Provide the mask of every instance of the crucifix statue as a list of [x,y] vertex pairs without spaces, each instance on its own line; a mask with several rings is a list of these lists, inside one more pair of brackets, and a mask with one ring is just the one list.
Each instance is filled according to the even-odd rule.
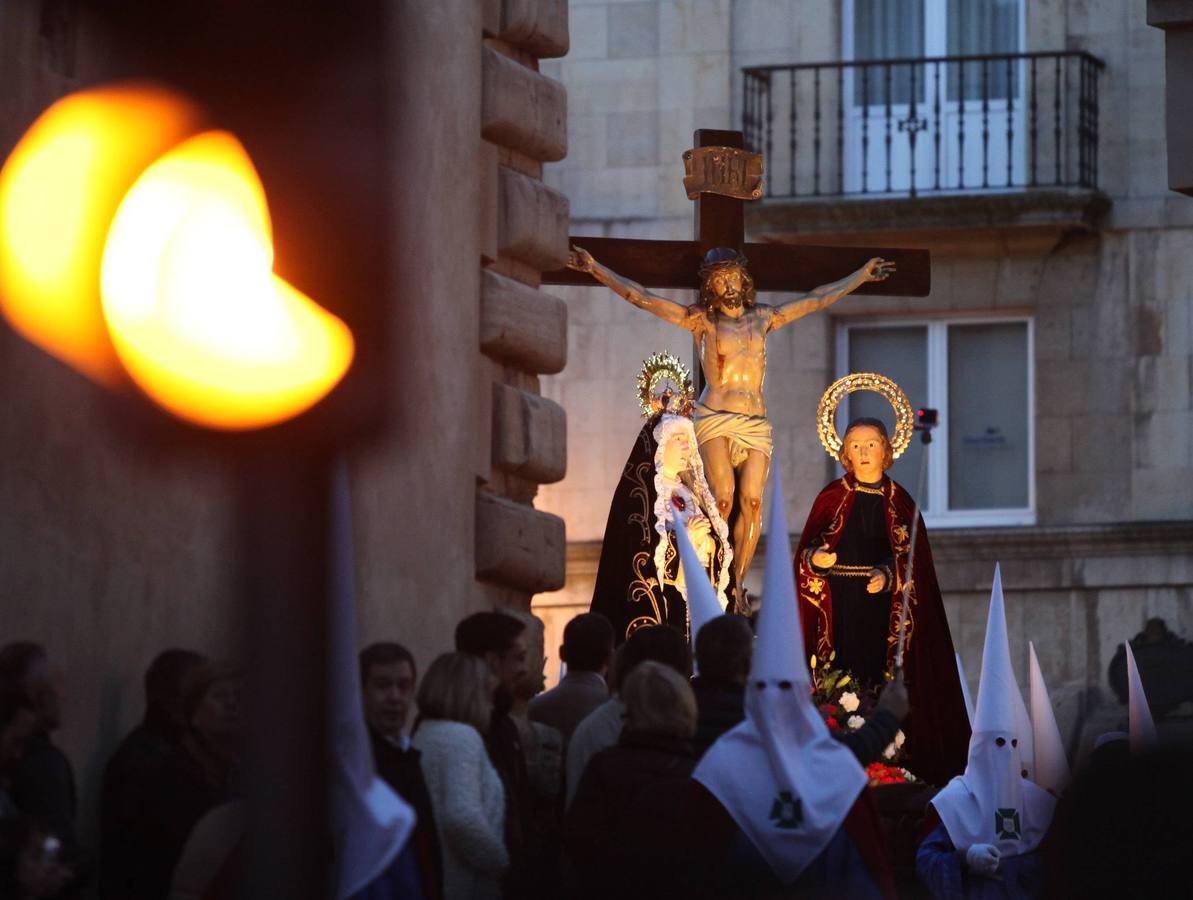
[[[695,149],[684,155],[690,169],[684,185],[696,200],[696,242],[652,241],[576,237],[567,269],[545,275],[545,283],[603,284],[632,304],[692,333],[704,385],[694,412],[695,429],[707,477],[723,518],[733,521],[734,570],[739,612],[747,612],[743,586],[761,530],[761,502],[772,450],[771,428],[763,397],[766,334],[880,281],[884,295],[920,295],[927,294],[928,252],[861,248],[836,248],[744,243],[744,201],[761,197],[761,157],[743,152],[740,132],[697,130]],[[649,292],[648,287],[697,287],[698,301],[687,306]],[[755,302],[757,289],[791,291],[794,296],[775,306]],[[828,282],[821,274],[833,270],[852,274]]]

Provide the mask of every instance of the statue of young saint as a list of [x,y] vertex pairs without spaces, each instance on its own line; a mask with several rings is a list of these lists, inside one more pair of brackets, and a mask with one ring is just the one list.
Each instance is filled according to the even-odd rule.
[[[826,486],[813,503],[794,558],[796,581],[806,652],[827,660],[834,652],[833,668],[848,671],[865,683],[879,687],[894,671],[915,504],[908,491],[884,474],[911,438],[911,406],[896,385],[881,376],[859,375],[859,379],[880,379],[891,386],[905,406],[894,447],[883,421],[862,417],[851,422],[836,448],[824,442],[845,469],[845,475]],[[925,528],[921,518],[917,530],[902,664],[912,710],[906,724],[908,768],[928,783],[943,784],[965,769],[970,731],[951,638]]]
[[687,634],[691,630],[684,573],[673,528],[684,525],[703,568],[708,574],[722,609],[731,608],[733,550],[729,546],[728,527],[720,515],[705,476],[690,415],[694,394],[686,367],[670,354],[656,354],[647,360],[639,377],[639,395],[646,422],[635,440],[611,501],[590,611],[603,614],[613,625],[618,645],[642,626],[667,624]]
[[839,281],[813,289],[776,306],[757,303],[745,256],[729,248],[715,248],[706,253],[699,271],[701,285],[698,302],[687,306],[654,294],[600,264],[583,248],[573,247],[568,268],[587,273],[632,304],[691,333],[697,347],[706,384],[693,415],[700,455],[721,516],[729,521],[737,500],[736,519],[733,530],[734,572],[740,610],[744,593],[740,590],[754,554],[761,527],[761,505],[772,449],[772,430],[762,395],[766,364],[765,344],[768,333],[827,307],[869,281],[884,281],[894,270],[894,263],[873,257],[863,267]]

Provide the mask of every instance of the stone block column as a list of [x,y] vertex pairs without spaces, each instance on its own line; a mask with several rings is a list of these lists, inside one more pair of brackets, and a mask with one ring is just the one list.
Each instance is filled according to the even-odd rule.
[[493,605],[529,609],[531,594],[560,588],[564,583],[566,542],[563,519],[532,506],[538,485],[561,480],[566,469],[566,420],[563,407],[541,395],[538,376],[561,372],[567,355],[567,312],[563,301],[540,290],[541,273],[566,264],[569,209],[567,197],[542,183],[542,165],[566,156],[566,91],[561,83],[539,72],[539,59],[564,55],[568,48],[567,0],[485,0],[481,114],[483,207],[480,345],[491,384],[491,440],[487,474],[477,486],[475,570]]

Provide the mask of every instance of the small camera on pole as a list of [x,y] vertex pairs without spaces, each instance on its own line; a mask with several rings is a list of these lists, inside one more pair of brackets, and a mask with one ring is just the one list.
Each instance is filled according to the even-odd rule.
[[916,423],[913,428],[921,434],[921,443],[926,444],[931,443],[931,430],[938,425],[938,410],[930,408],[918,408],[916,411]]

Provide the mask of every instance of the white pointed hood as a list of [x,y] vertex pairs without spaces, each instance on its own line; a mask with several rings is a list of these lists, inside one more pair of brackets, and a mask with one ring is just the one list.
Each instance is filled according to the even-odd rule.
[[1038,783],[1035,770],[1034,733],[1031,715],[1016,682],[1016,689],[1011,699],[1014,703],[1017,723],[1016,730],[1020,734],[1018,748],[1022,767],[1021,771],[1024,776]]
[[697,634],[703,625],[724,613],[708,574],[700,562],[698,556],[685,527],[682,522],[676,522],[674,530],[687,589],[686,597],[688,613],[689,637],[694,654]]
[[955,652],[955,660],[961,688],[969,722],[972,731],[974,716],[974,706],[967,682],[961,657],[959,652]]
[[1154,748],[1158,743],[1158,736],[1130,643],[1125,641],[1128,674],[1129,730],[1130,750],[1134,755]]
[[811,678],[806,664],[791,562],[792,554],[782,499],[780,470],[776,460],[771,476],[770,514],[762,604],[758,619],[756,646],[746,693],[746,720],[718,739],[698,764],[693,776],[717,798],[785,884],[793,883],[828,844],[866,784],[867,777],[848,747],[833,738],[811,699]]
[[953,779],[932,801],[954,845],[961,850],[977,843],[994,844],[1005,857],[1034,851],[1048,830],[1055,805],[1055,798],[1024,777],[1020,751],[1026,726],[1019,710],[1023,701],[1011,666],[1000,571],[996,566],[990,603],[976,707],[966,771]]
[[331,522],[332,537],[330,642],[331,684],[331,758],[332,830],[336,853],[335,898],[343,900],[360,892],[383,873],[403,847],[415,827],[415,811],[377,775],[364,717],[357,654],[357,637],[349,485],[346,465],[341,460],[333,472]]
[[1030,714],[1033,736],[1034,763],[1032,773],[1034,782],[1057,796],[1063,794],[1071,779],[1071,772],[1054,712],[1033,644],[1029,641],[1029,672]]

